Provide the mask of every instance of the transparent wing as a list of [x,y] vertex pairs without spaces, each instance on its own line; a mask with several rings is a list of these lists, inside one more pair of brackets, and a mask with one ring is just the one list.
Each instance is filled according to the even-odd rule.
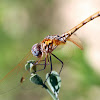
[[83,46],[81,41],[80,40],[77,36],[77,35],[74,34],[72,35],[67,39],[73,43],[82,50],[83,50]]
[[[54,53],[57,57],[59,57],[60,60],[62,60],[64,63],[65,66],[69,64],[70,65],[70,63],[73,63],[71,62],[72,60],[71,60],[73,58],[73,55],[77,53],[77,50],[75,50],[75,45],[82,50],[83,49],[82,43],[79,38],[77,37],[77,35],[74,35],[74,34],[68,38],[68,41],[66,41],[66,43],[63,45],[60,46],[61,50],[58,50]],[[74,45],[74,44],[76,44]],[[66,64],[66,65],[65,64]]]
[[21,85],[21,87],[24,83],[24,79],[27,84],[26,80],[29,81],[27,82],[31,84],[31,83],[29,79],[30,77],[30,73],[29,72],[25,70],[25,63],[26,65],[27,61],[32,60],[33,54],[32,56],[31,51],[29,51],[26,56],[22,59],[16,67],[15,67],[8,73],[0,80],[0,95],[12,90]]

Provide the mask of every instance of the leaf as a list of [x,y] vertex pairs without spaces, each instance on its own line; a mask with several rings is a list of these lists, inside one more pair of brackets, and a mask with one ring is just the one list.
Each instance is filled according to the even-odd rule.
[[27,61],[27,64],[25,66],[25,70],[29,71],[31,73],[35,73],[36,71],[36,67],[35,63],[37,63],[33,60]]
[[32,83],[36,83],[35,84],[44,86],[42,78],[36,74],[31,74],[30,80]]
[[56,96],[57,98],[58,96],[58,95],[61,85],[61,79],[58,73],[54,71],[52,71],[51,74],[48,74],[47,72],[46,76],[47,82],[50,87],[52,91]]

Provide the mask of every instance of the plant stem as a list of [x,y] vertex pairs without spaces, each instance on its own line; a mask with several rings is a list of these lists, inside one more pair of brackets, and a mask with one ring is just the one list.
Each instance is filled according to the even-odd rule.
[[44,83],[44,87],[49,94],[50,94],[53,99],[54,100],[60,100],[57,98],[56,97],[46,85]]

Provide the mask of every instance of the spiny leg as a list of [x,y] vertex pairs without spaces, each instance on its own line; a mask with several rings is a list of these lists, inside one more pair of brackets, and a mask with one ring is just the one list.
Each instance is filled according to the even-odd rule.
[[44,65],[44,68],[36,71],[37,72],[44,70],[45,70],[47,63],[46,65],[46,61],[47,58],[45,56],[45,60],[42,61],[45,61],[45,63],[43,64],[35,64],[38,65]]
[[45,83],[50,76],[50,75],[52,71],[52,63],[51,54],[49,54],[50,58],[50,63],[51,69],[48,75],[48,76],[44,82],[44,85]]
[[50,61],[51,69],[50,74],[52,70],[52,63],[51,54],[50,56]]
[[62,63],[62,66],[59,72],[59,76],[61,72],[63,67],[63,63],[59,58],[54,55],[55,54],[50,53],[49,56],[50,54],[50,61],[51,69],[48,76],[44,82],[45,85],[45,83],[50,76],[50,75],[52,71],[52,63],[51,54],[58,60]]
[[[45,62],[44,64],[38,64],[38,63],[35,65],[44,65],[44,68],[41,69],[36,71],[37,72],[44,70],[45,70],[46,66],[46,65],[49,65],[49,60],[48,55],[47,55],[44,60],[40,60],[42,61],[46,61]],[[48,64],[46,62],[47,59],[48,63]],[[37,62],[38,62],[38,61],[37,60]]]
[[[43,64],[37,64],[39,63],[35,64],[36,65],[44,65],[44,68],[36,71],[34,70],[35,71],[31,73],[36,73],[36,72],[44,70],[46,67],[46,65],[49,65],[47,64],[46,63],[46,57],[45,60],[41,60],[41,62],[45,61],[45,63]],[[21,83],[25,80],[25,76],[28,74],[29,74],[27,70],[23,75],[20,80],[20,84]],[[34,65],[34,63],[32,64]],[[35,66],[33,66],[33,67],[34,67]],[[32,69],[32,68],[31,67],[31,69]]]
[[61,70],[60,68],[59,74],[59,76],[62,70],[63,66],[63,63],[64,65],[63,61],[61,61],[58,57],[51,53],[54,57],[62,63]]

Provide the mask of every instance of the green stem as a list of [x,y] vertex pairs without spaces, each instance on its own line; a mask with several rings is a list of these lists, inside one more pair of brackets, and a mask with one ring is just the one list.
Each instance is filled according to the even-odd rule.
[[44,83],[44,87],[49,94],[50,94],[53,99],[54,100],[60,100],[57,98],[56,97],[46,85]]

